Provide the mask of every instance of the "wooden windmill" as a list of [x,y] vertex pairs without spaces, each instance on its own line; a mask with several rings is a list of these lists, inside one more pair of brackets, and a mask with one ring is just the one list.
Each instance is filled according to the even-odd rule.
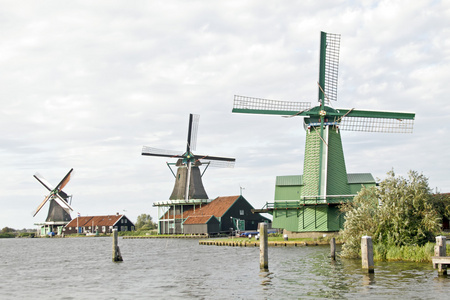
[[[209,166],[220,167],[233,167],[236,159],[232,158],[204,155],[199,155],[192,153],[195,151],[196,145],[198,127],[199,115],[190,114],[186,147],[186,152],[160,149],[144,146],[142,150],[142,155],[151,156],[174,158],[178,159],[176,163],[167,163],[175,178],[175,184],[171,195],[168,201],[155,202],[153,205],[163,209],[163,214],[162,218],[160,210],[158,218],[160,221],[159,227],[160,233],[183,233],[182,222],[184,221],[183,212],[210,201],[203,185],[202,177]],[[171,165],[175,165],[178,169],[176,174],[171,170]],[[202,173],[199,167],[203,165],[205,168]]]
[[337,101],[337,89],[340,35],[321,32],[320,45],[320,60],[318,88],[318,105],[311,108],[311,104],[307,102],[297,102],[279,101],[239,96],[234,97],[233,113],[242,113],[280,115],[292,117],[303,117],[306,136],[304,166],[303,175],[297,176],[278,176],[275,193],[275,203],[268,205],[268,211],[274,214],[273,226],[293,231],[335,231],[342,227],[343,220],[337,207],[340,203],[351,200],[360,189],[362,184],[369,185],[376,184],[371,174],[347,174],[345,164],[340,130],[375,132],[400,133],[412,133],[415,113],[390,112],[349,109],[335,109],[330,106],[331,101]]
[[70,180],[73,169],[71,169],[64,177],[55,188],[41,175],[37,173],[33,175],[49,192],[49,193],[40,204],[34,212],[33,217],[38,213],[47,202],[49,202],[49,208],[47,217],[44,223],[37,223],[42,226],[42,235],[51,232],[60,234],[63,226],[71,221],[70,211],[74,210],[69,204],[71,197],[66,194],[63,189]]

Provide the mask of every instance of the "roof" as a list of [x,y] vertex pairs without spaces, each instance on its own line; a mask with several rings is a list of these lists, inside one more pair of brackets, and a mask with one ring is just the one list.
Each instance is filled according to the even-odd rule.
[[[218,197],[209,203],[201,206],[202,207],[196,207],[194,212],[193,208],[183,212],[183,217],[180,213],[175,215],[175,219],[186,218],[190,216],[214,216],[217,218],[222,217],[228,210],[236,201],[241,196],[237,195],[237,196]],[[169,210],[161,219],[170,219],[174,218],[173,214],[173,210]]]
[[205,224],[207,223],[213,218],[218,222],[217,218],[211,215],[203,215],[201,216],[189,216],[183,223],[183,225],[201,224]]
[[[303,181],[303,176],[301,175],[290,175],[288,176],[277,176],[276,179],[276,186],[299,186],[304,184]],[[349,173],[351,174],[347,174],[347,179],[349,184],[371,183],[375,183],[375,179],[373,178],[372,174],[368,173]]]
[[228,196],[226,197],[218,197],[208,204],[196,209],[193,215],[212,215],[216,217],[222,217],[228,210],[236,201],[240,196]]
[[303,185],[303,176],[301,175],[291,175],[287,176],[277,176],[276,179],[276,186],[292,186]]
[[106,215],[104,216],[86,216],[78,217],[70,221],[66,226],[67,227],[75,227],[96,226],[113,226],[123,217],[127,217],[123,215]]
[[352,174],[347,174],[348,182],[349,184],[362,183],[375,183],[375,179],[373,178],[372,174],[368,173],[350,173]]

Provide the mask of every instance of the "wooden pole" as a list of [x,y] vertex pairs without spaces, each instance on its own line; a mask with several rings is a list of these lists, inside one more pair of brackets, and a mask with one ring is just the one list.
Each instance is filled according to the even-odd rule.
[[123,261],[118,244],[118,231],[115,227],[113,230],[113,242],[112,255],[112,259],[114,262]]
[[267,223],[259,223],[260,241],[260,269],[263,270],[267,270],[268,272],[268,238]]
[[330,242],[331,258],[333,260],[337,259],[336,258],[336,244],[334,236],[333,238],[331,238]]
[[361,240],[361,249],[362,267],[363,269],[367,269],[368,273],[374,273],[374,268],[373,251],[373,247],[372,238],[369,236],[363,236]]
[[[435,253],[434,253],[436,257],[445,257],[446,255],[446,237],[444,236],[437,236],[436,238]],[[446,275],[447,273],[447,265],[445,264],[439,263],[438,265],[437,263],[438,271],[438,275]]]

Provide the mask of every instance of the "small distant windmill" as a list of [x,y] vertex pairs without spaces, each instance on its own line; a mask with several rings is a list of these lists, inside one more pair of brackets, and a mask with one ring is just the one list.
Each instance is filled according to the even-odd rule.
[[[346,109],[335,109],[330,106],[332,100],[337,101],[337,89],[340,35],[321,32],[320,45],[320,60],[318,90],[318,105],[311,108],[310,102],[293,102],[262,99],[235,95],[233,109],[234,113],[268,114],[292,117],[298,116],[303,117],[306,136],[304,166],[303,176],[276,179],[284,182],[277,183],[275,201],[270,211],[274,214],[273,226],[284,228],[293,231],[332,231],[339,230],[341,223],[338,227],[329,225],[332,218],[338,218],[338,213],[336,209],[331,213],[325,209],[318,216],[318,205],[330,206],[338,202],[347,201],[355,195],[355,189],[351,186],[349,178],[354,176],[349,176],[346,171],[340,130],[375,132],[400,133],[412,133],[415,113],[408,113]],[[295,193],[287,192],[281,186],[296,186]],[[276,209],[284,209],[286,213],[280,215],[276,213]],[[309,206],[314,204],[315,208],[308,213]],[[289,210],[296,210],[297,214],[288,214]]]
[[49,202],[49,208],[47,216],[45,223],[40,224],[42,225],[48,225],[47,229],[54,232],[56,228],[61,229],[63,225],[67,224],[71,220],[70,211],[73,211],[73,208],[69,204],[71,197],[66,194],[63,189],[67,184],[70,180],[73,169],[73,167],[64,177],[55,188],[41,175],[37,173],[33,176],[50,192],[44,199],[34,212],[33,217],[38,213],[47,202]]
[[[196,144],[198,127],[199,115],[190,114],[189,119],[187,142],[185,152],[160,149],[144,146],[142,150],[142,155],[151,156],[174,158],[178,159],[175,165],[177,168],[177,175],[171,170],[175,178],[175,184],[169,201],[155,202],[153,206],[169,207],[168,215],[173,215],[173,220],[181,224],[183,219],[182,214],[184,210],[192,208],[196,205],[209,202],[208,197],[203,185],[202,177],[206,170],[209,166],[222,167],[233,167],[236,159],[232,158],[204,155],[197,155],[192,152],[196,150]],[[168,228],[166,232],[164,228],[160,223],[159,230],[165,231],[159,233],[169,233]],[[182,229],[180,224],[180,228],[170,233],[181,233]],[[200,172],[200,165],[205,165],[204,171]],[[177,220],[176,216],[181,214],[181,219]],[[170,168],[173,163],[167,163]],[[161,223],[163,221],[158,217]]]

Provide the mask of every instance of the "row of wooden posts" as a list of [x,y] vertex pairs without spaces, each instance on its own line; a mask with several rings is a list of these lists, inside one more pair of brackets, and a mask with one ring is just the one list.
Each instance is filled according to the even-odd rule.
[[[446,236],[436,236],[435,256],[432,259],[433,267],[438,269],[438,274],[443,275],[447,274],[447,266],[450,266],[450,257],[446,257]],[[362,268],[369,273],[374,273],[374,268],[373,247],[372,238],[369,236],[363,236],[361,240],[361,256]],[[263,270],[268,271],[268,230],[267,223],[259,223],[260,241],[260,269]],[[117,229],[113,229],[113,240],[112,259],[114,262],[123,261],[118,244],[118,233]],[[336,244],[334,236],[330,241],[331,259],[336,260]]]
[[[435,256],[432,259],[433,267],[438,269],[438,275],[447,275],[447,267],[450,266],[450,257],[446,257],[446,236],[436,236]],[[369,273],[374,273],[374,255],[372,238],[369,236],[363,236],[361,239],[361,255],[362,269],[366,270]],[[260,235],[260,266],[261,270],[268,270],[268,250],[267,227],[267,223],[259,223]],[[336,244],[334,236],[330,241],[331,259],[336,260]]]

